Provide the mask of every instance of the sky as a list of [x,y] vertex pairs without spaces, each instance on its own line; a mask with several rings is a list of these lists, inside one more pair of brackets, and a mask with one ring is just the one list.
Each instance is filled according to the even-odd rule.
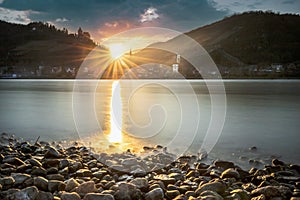
[[100,42],[113,35],[121,32],[135,28],[148,27],[160,27],[167,28],[181,32],[185,32],[216,21],[233,14],[253,10],[271,10],[275,12],[300,14],[300,0],[199,0],[100,0],[0,0],[0,19],[9,22],[25,24],[35,21],[41,21],[50,23],[60,28],[66,27],[70,32],[75,32],[80,26],[85,31],[90,32],[94,40]]

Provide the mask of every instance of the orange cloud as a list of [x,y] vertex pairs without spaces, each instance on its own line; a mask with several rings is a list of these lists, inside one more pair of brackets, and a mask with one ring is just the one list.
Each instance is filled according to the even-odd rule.
[[98,38],[101,40],[102,40],[113,35],[127,30],[133,28],[137,26],[135,25],[130,22],[126,20],[119,20],[117,21],[105,22],[103,25],[98,28],[96,34],[96,38]]

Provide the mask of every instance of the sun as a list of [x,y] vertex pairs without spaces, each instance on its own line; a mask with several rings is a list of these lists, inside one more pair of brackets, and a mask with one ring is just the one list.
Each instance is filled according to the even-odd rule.
[[113,44],[109,45],[110,53],[111,57],[115,60],[115,59],[119,59],[126,51],[126,50],[125,46],[119,43],[115,44]]

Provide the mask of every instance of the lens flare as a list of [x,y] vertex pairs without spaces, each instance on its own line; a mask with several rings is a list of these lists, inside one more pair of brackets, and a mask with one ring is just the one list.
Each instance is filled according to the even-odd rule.
[[120,44],[111,44],[109,47],[111,57],[115,60],[120,58],[126,51],[126,49],[124,45]]
[[109,141],[112,143],[118,143],[122,142],[122,105],[120,89],[120,85],[119,81],[113,81],[112,86],[112,93],[110,109],[110,128]]

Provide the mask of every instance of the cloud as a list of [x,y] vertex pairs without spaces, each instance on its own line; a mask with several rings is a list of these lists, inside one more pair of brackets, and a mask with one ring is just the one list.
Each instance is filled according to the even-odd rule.
[[38,12],[30,10],[25,10],[21,11],[0,7],[0,20],[2,20],[13,23],[26,24],[30,23],[32,20],[31,21],[30,16],[31,14],[35,14]]
[[239,13],[252,10],[271,10],[275,12],[286,13],[300,13],[300,1],[294,0],[263,0],[265,1],[257,0],[251,0],[253,1],[245,0],[229,0],[225,1],[221,0],[209,0],[211,4],[212,5],[218,10],[224,10],[228,11],[232,13]]
[[118,20],[116,21],[110,21],[106,22],[102,25],[98,27],[96,34],[97,37],[100,38],[104,39],[111,36],[112,35],[117,34],[121,32],[125,31],[129,29],[134,28],[137,26],[131,22],[130,22],[126,20]]
[[142,15],[140,15],[140,22],[144,23],[145,22],[150,22],[154,20],[159,18],[159,14],[157,14],[157,9],[153,7],[148,7],[150,8],[146,9]]
[[64,17],[62,18],[58,18],[54,21],[57,22],[61,23],[64,22],[68,22],[69,20]]
[[0,4],[2,4],[4,1],[5,0],[0,0]]

